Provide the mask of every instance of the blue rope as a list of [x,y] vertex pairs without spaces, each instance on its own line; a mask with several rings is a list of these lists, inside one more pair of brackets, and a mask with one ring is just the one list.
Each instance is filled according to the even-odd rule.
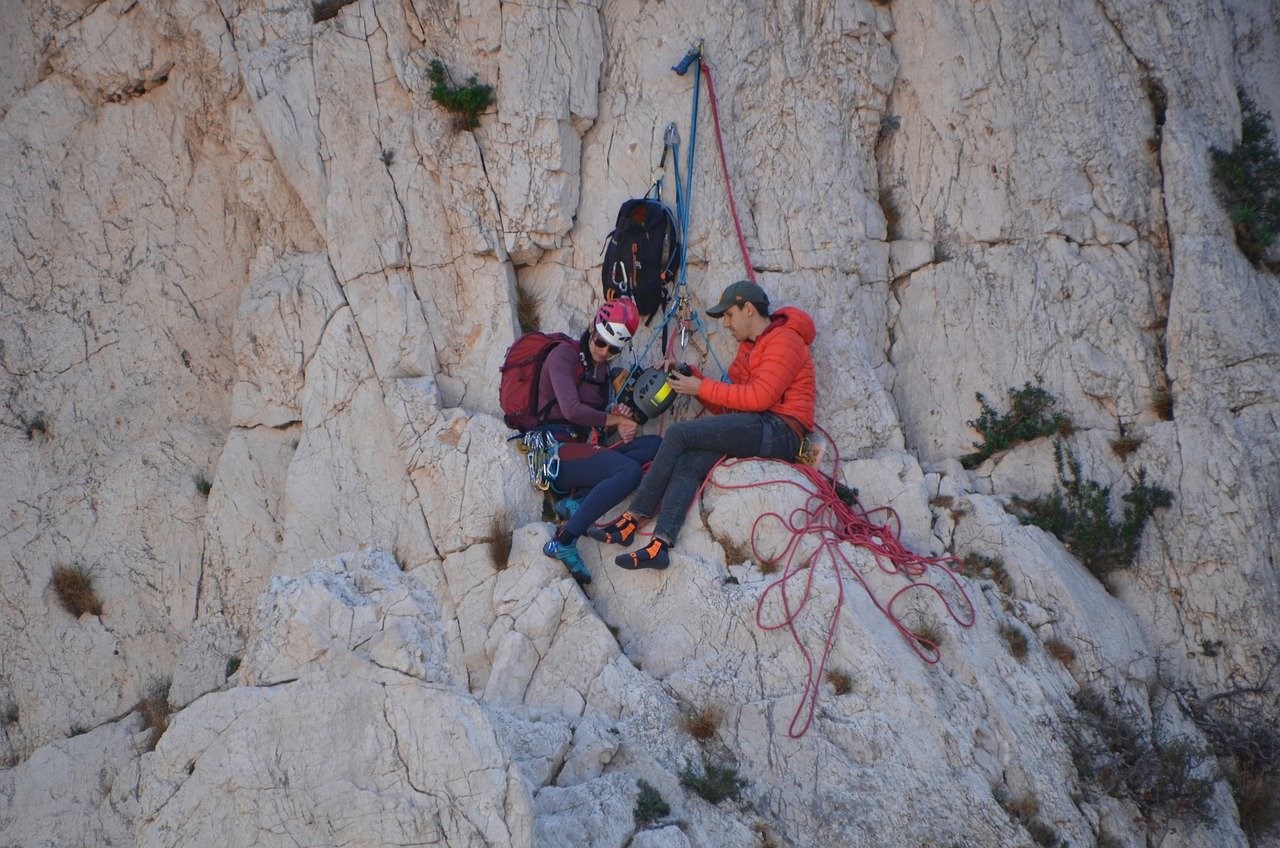
[[[687,299],[687,270],[689,222],[691,210],[692,186],[700,105],[701,74],[702,66],[701,58],[702,48],[700,43],[697,50],[698,61],[694,62],[695,78],[690,125],[690,137],[685,178],[682,182],[679,166],[679,141],[671,143],[676,191],[677,220],[680,228],[682,249],[680,268],[672,303],[639,356],[633,359],[633,372],[636,365],[647,360],[650,350],[664,328],[670,324],[683,299]],[[696,331],[701,333],[706,343],[706,347],[723,378],[728,381],[727,371],[716,354],[704,324],[696,310],[691,310],[690,317]],[[651,190],[655,189],[660,200],[663,178],[659,176]]]

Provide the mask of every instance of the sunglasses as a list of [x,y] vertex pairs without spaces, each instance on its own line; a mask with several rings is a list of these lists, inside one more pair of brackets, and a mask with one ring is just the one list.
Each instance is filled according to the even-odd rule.
[[605,341],[602,337],[597,334],[593,334],[592,340],[592,344],[598,348],[607,349],[610,356],[615,356],[621,352],[621,348],[612,345]]

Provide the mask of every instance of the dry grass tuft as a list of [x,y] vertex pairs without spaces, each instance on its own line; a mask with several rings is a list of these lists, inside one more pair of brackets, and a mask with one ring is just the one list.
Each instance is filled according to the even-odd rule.
[[157,743],[168,727],[168,719],[172,711],[169,701],[170,679],[162,678],[153,682],[137,706],[142,715],[145,728],[152,731],[152,735],[145,750],[154,750]]
[[833,690],[836,695],[846,695],[851,693],[853,689],[853,681],[851,675],[845,671],[837,669],[828,669],[825,674],[826,681],[832,686]]
[[1011,655],[1022,661],[1027,655],[1029,647],[1028,639],[1022,630],[1007,622],[1001,625],[998,632],[1005,642]]
[[759,840],[759,848],[783,848],[783,843],[779,841],[775,834],[771,825],[764,821],[757,821],[751,825],[751,829],[756,835]]
[[517,300],[517,319],[522,333],[532,332],[540,329],[541,321],[541,302],[539,298],[525,287],[517,284],[516,288]]
[[1144,440],[1139,436],[1127,435],[1123,435],[1117,439],[1110,442],[1111,449],[1115,455],[1122,459],[1126,458],[1140,448]]
[[945,631],[940,621],[932,615],[925,615],[920,618],[919,624],[913,629],[912,635],[922,648],[939,647],[944,643]]
[[1012,579],[1001,557],[989,557],[975,553],[969,553],[964,558],[964,570],[966,574],[991,579],[1003,594],[1014,595]]
[[1166,421],[1171,421],[1174,417],[1174,405],[1172,392],[1166,388],[1156,390],[1153,394],[1150,406],[1151,410],[1160,419]]
[[1070,665],[1076,659],[1076,653],[1069,643],[1057,636],[1048,638],[1044,644],[1046,652],[1052,657],[1064,665]]
[[768,561],[758,563],[758,569],[762,575],[772,575],[776,573],[780,570],[780,565],[776,562]]
[[950,509],[955,499],[951,496],[940,495],[932,498],[929,502],[931,507],[943,509]]
[[721,537],[716,538],[725,553],[726,566],[744,564],[754,561],[754,555],[750,544]]
[[87,613],[97,616],[102,616],[103,606],[94,586],[93,574],[83,566],[56,565],[53,571],[51,584],[63,608],[77,618]]
[[489,535],[484,541],[489,542],[493,565],[496,571],[503,571],[508,567],[512,548],[512,531],[510,527],[510,518],[505,511],[499,511],[492,516]]
[[714,737],[719,727],[720,717],[714,707],[708,706],[691,717],[686,717],[683,722],[683,726],[686,732],[696,740],[703,743]]

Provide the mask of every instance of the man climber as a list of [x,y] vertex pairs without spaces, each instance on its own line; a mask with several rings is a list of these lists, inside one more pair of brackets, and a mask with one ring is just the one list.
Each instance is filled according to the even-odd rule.
[[667,568],[669,555],[691,505],[712,467],[725,456],[795,459],[805,434],[814,427],[815,373],[809,346],[817,335],[811,316],[797,308],[787,306],[770,315],[768,295],[756,283],[744,280],[726,286],[718,303],[706,313],[718,319],[740,344],[728,372],[730,383],[708,379],[695,369],[691,376],[674,373],[667,382],[679,394],[693,396],[715,415],[674,424],[667,430],[656,456],[626,510],[612,523],[586,531],[590,537],[610,544],[629,545],[641,523],[657,514],[653,540],[643,548],[617,556],[614,563],[626,569]]

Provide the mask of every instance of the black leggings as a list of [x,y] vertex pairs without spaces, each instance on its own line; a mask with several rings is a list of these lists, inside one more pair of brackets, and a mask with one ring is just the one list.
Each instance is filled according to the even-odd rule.
[[658,435],[645,435],[611,449],[602,450],[590,456],[562,462],[555,483],[557,489],[568,492],[577,489],[590,489],[577,510],[564,526],[564,531],[577,537],[636,488],[642,478],[642,467],[654,458],[663,439]]

